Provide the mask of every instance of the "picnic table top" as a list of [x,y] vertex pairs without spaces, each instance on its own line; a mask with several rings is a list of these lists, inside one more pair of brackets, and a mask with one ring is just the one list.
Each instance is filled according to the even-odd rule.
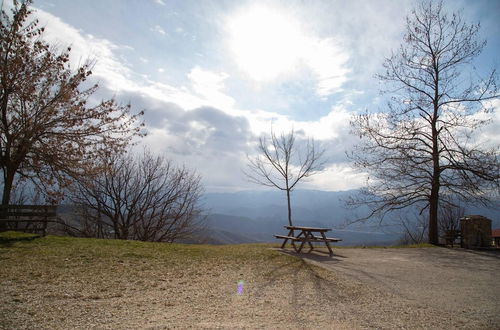
[[312,231],[319,232],[324,232],[331,231],[331,229],[329,228],[320,228],[314,227],[296,226],[283,226],[286,228],[292,230],[292,229],[295,230]]

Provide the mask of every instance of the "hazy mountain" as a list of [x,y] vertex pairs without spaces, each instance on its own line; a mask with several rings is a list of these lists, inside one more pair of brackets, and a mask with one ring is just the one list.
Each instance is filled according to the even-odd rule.
[[[204,203],[210,214],[207,220],[207,225],[212,235],[219,232],[232,233],[242,239],[241,243],[250,241],[269,242],[277,242],[272,234],[286,234],[287,214],[286,198],[284,193],[277,191],[245,191],[234,193],[209,193],[205,195]],[[298,225],[335,228],[329,235],[344,239],[337,245],[389,244],[395,242],[399,235],[384,233],[379,230],[375,230],[369,225],[360,225],[344,228],[346,220],[351,219],[355,216],[343,206],[342,200],[349,196],[349,192],[331,192],[308,190],[298,190],[293,192],[292,199],[292,206],[293,224]],[[233,235],[231,241],[235,241]]]
[[[244,191],[233,193],[209,193],[205,195],[205,204],[211,213],[223,214],[237,216],[242,216],[254,219],[262,219],[277,218],[286,220],[287,216],[287,206],[286,196],[283,192],[277,191]],[[348,219],[353,217],[353,214],[343,206],[342,199],[349,197],[349,192],[331,192],[311,190],[297,190],[292,193],[292,211],[294,223],[299,225],[303,222],[320,222],[338,226],[342,224]]]
[[[272,234],[286,234],[287,230],[283,226],[287,224],[287,214],[286,197],[284,193],[279,191],[244,191],[233,193],[207,193],[204,198],[204,203],[209,212],[207,223],[210,232],[208,239],[210,240],[212,236],[217,243],[276,242]],[[356,214],[345,208],[343,201],[357,191],[332,192],[309,190],[297,190],[292,193],[292,213],[294,225],[301,225],[332,228],[334,230],[328,235],[344,239],[337,245],[371,245],[392,244],[398,241],[400,228],[396,226],[385,226],[379,229],[377,220],[345,226],[346,221],[356,218]],[[480,214],[492,219],[492,228],[500,227],[500,221],[497,211],[489,209],[480,208],[469,205],[467,214]],[[358,214],[363,214],[364,210],[357,210]]]

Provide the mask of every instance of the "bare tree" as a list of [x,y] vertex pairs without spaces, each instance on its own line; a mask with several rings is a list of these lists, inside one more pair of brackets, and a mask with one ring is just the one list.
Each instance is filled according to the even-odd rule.
[[465,214],[465,208],[458,204],[456,206],[448,204],[440,205],[439,212],[439,228],[440,236],[443,237],[452,244],[457,236],[457,234],[460,230],[460,220]]
[[69,62],[70,47],[61,52],[43,41],[43,28],[39,28],[37,19],[29,21],[32,13],[30,0],[19,2],[14,0],[11,16],[2,9],[0,16],[0,165],[2,172],[3,186],[2,205],[10,202],[13,183],[17,177],[30,180],[51,198],[55,200],[62,197],[60,193],[64,187],[69,184],[72,178],[90,174],[96,171],[94,159],[104,154],[115,152],[123,152],[133,137],[141,134],[140,125],[136,125],[141,114],[130,115],[130,105],[119,105],[112,99],[91,105],[87,102],[97,89],[97,85],[84,89],[80,88],[91,74],[92,63],[88,62],[75,69],[71,68]]
[[399,243],[403,245],[414,244],[420,244],[425,242],[428,234],[428,222],[426,218],[422,215],[418,215],[414,216],[410,215],[411,216],[400,217],[400,223],[403,229],[403,232],[401,237]]
[[370,180],[360,196],[353,198],[350,203],[354,206],[363,204],[371,206],[373,212],[368,216],[377,215],[383,219],[388,212],[416,206],[421,212],[428,211],[428,242],[438,244],[438,211],[440,203],[453,205],[453,200],[442,196],[457,196],[461,199],[487,204],[492,191],[498,191],[500,178],[499,147],[494,145],[489,149],[480,145],[474,135],[480,127],[489,122],[482,114],[492,111],[487,102],[499,96],[496,84],[496,74],[494,70],[484,79],[480,78],[472,64],[485,46],[485,41],[478,40],[479,25],[469,25],[464,22],[461,13],[445,14],[441,2],[426,1],[420,3],[406,21],[406,35],[400,49],[384,62],[385,73],[379,76],[391,97],[387,113],[355,115],[351,123],[353,133],[361,137],[361,141],[350,155],[356,166],[370,174]]
[[123,155],[105,159],[107,169],[98,176],[87,180],[80,180],[74,188],[71,199],[75,206],[79,221],[75,224],[70,224],[73,232],[86,236],[123,239],[132,239],[146,241],[158,241],[171,242],[175,240],[186,238],[202,225],[203,217],[200,202],[202,187],[200,183],[200,177],[183,167],[175,167],[172,162],[161,156],[153,156],[148,150],[139,156]]
[[278,137],[271,129],[270,140],[266,137],[260,137],[258,149],[260,155],[253,158],[249,158],[248,169],[245,173],[251,182],[269,187],[276,188],[286,192],[288,213],[288,224],[292,226],[291,193],[299,181],[316,173],[322,169],[323,163],[321,160],[324,150],[317,150],[314,140],[308,139],[302,149],[296,143],[296,138],[294,130],[286,134],[282,134]]

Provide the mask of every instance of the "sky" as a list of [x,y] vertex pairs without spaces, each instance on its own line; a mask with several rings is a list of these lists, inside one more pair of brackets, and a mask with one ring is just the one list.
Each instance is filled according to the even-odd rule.
[[[386,102],[379,92],[382,86],[374,76],[381,72],[384,59],[399,47],[403,39],[405,17],[415,3],[408,0],[305,1],[301,0],[273,1],[109,0],[35,0],[34,6],[41,25],[46,26],[45,39],[59,47],[72,46],[71,63],[75,67],[89,59],[96,61],[92,77],[101,86],[95,97],[106,98],[114,97],[121,103],[130,103],[134,112],[145,110],[144,120],[148,134],[139,144],[199,173],[207,192],[226,192],[260,188],[248,181],[243,172],[250,157],[255,156],[258,138],[272,129],[278,133],[294,129],[299,138],[313,138],[325,151],[325,170],[300,184],[299,188],[334,191],[358,188],[364,184],[367,175],[352,168],[344,153],[360,138],[350,135],[349,122],[351,115],[367,111],[376,112],[386,109]],[[500,42],[500,0],[457,1],[444,2],[446,10],[463,9],[464,16],[469,23],[481,21],[481,37],[489,42],[475,64],[480,74],[499,66]],[[490,127],[479,133],[487,140],[499,140],[500,118],[497,111]]]

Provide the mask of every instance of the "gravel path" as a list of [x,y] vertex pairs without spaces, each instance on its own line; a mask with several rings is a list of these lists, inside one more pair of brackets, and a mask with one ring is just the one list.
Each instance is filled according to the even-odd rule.
[[425,306],[453,319],[454,326],[466,328],[472,326],[500,329],[500,286],[498,281],[500,272],[500,251],[480,251],[460,249],[432,248],[396,249],[373,248],[375,249],[335,249],[335,254],[332,259],[322,253],[315,252],[303,255],[304,260],[332,271],[346,279],[354,280],[396,297],[400,300],[400,305],[409,304],[415,306]]

